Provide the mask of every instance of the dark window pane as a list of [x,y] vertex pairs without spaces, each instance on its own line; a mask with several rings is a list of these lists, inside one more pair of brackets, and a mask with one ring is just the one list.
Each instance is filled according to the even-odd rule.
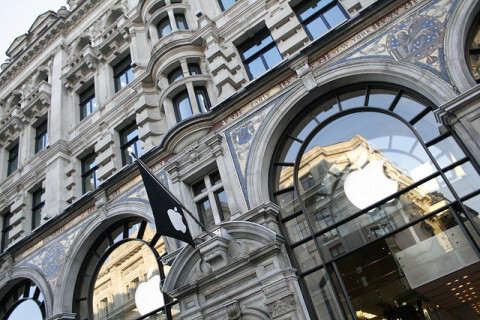
[[9,155],[8,156],[7,176],[12,174],[13,172],[17,170],[18,164],[18,144],[8,150]]
[[43,149],[47,144],[47,121],[43,121],[36,129],[35,144],[35,153],[36,153]]
[[195,63],[190,63],[188,64],[189,74],[192,75],[196,75],[201,74],[201,70],[199,65]]
[[176,68],[169,73],[168,78],[169,84],[170,84],[182,78],[183,78],[183,71],[181,67],[177,67],[179,68]]
[[202,178],[202,180],[194,184],[192,187],[194,195],[195,196],[196,196],[206,191],[207,190],[206,187],[204,180]]
[[194,114],[193,113],[189,97],[187,91],[183,91],[173,99],[174,108],[176,113],[177,121],[181,121],[192,116]]
[[168,15],[167,17],[161,20],[157,25],[157,27],[158,37],[161,38],[171,33],[172,31],[172,29],[170,23]]
[[114,67],[114,76],[115,92],[117,92],[128,85],[134,78],[134,76],[131,64],[131,58],[132,57],[128,56],[125,58],[116,65]]
[[201,219],[202,221],[207,228],[214,226],[215,224],[214,220],[211,206],[210,201],[206,198],[198,202],[197,201],[197,206],[199,213],[200,211]]
[[205,113],[210,110],[210,103],[207,92],[206,92],[205,88],[201,87],[197,87],[193,90],[195,90],[195,93],[199,109],[200,109],[200,112]]
[[215,196],[217,203],[218,208],[220,215],[222,221],[226,221],[230,220],[231,216],[231,214],[228,203],[225,191],[222,189],[215,193]]
[[177,27],[180,30],[184,30],[188,29],[187,21],[186,20],[184,15],[182,14],[176,14],[174,15]]
[[221,7],[222,11],[224,11],[231,7],[231,6],[235,4],[236,0],[218,0]]

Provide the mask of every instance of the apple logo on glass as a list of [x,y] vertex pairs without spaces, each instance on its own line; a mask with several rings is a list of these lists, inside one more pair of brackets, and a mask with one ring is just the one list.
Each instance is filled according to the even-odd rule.
[[164,300],[162,292],[160,290],[160,276],[156,275],[152,277],[154,267],[152,266],[149,270],[147,274],[147,281],[139,284],[135,293],[135,303],[137,307],[138,311],[142,316],[151,312],[163,306],[164,306]]
[[182,215],[178,212],[176,207],[174,207],[174,210],[170,209],[167,212],[168,215],[172,224],[177,231],[182,231],[180,232],[185,233],[187,229],[186,225],[183,222]]
[[[398,188],[398,182],[390,179],[385,175],[383,168],[384,160],[374,160],[366,165],[364,168],[349,173],[346,178],[344,184],[344,190],[346,195],[350,202],[360,209],[363,209],[380,200],[396,192]],[[362,155],[359,160],[360,164],[360,168],[367,159]]]

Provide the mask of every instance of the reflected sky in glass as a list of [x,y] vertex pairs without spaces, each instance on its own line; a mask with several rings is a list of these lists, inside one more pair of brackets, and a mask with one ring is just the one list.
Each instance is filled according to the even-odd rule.
[[28,299],[30,300],[26,300],[18,305],[10,315],[9,314],[8,320],[41,320],[43,319],[40,308],[38,306],[35,301]]

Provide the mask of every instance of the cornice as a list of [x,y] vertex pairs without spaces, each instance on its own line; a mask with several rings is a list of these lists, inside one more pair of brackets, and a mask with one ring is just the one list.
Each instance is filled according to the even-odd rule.
[[38,37],[16,58],[0,73],[0,90],[2,90],[7,84],[11,82],[11,79],[17,76],[41,54],[45,52],[46,48],[50,45],[62,35],[66,35],[76,28],[85,18],[101,4],[107,0],[89,0],[83,2],[69,14],[66,16],[59,16],[56,22],[51,25],[43,34]]

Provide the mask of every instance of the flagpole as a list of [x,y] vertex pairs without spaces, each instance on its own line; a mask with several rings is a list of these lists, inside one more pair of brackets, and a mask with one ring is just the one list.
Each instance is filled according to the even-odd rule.
[[201,227],[202,231],[205,231],[211,238],[215,237],[215,234],[214,234],[206,229],[205,225],[201,222],[177,199],[163,184],[150,170],[139,158],[135,153],[131,152],[130,151],[130,155],[132,155],[144,169],[148,172],[151,177],[157,181],[164,191],[175,200],[188,215]]

